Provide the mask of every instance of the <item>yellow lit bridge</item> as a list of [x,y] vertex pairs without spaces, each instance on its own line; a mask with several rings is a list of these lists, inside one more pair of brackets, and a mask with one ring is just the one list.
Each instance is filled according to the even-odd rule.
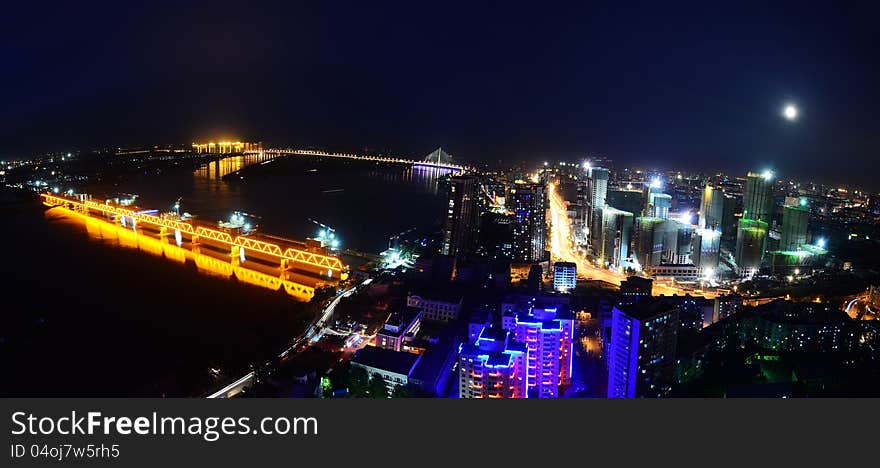
[[[283,287],[291,295],[302,300],[310,299],[316,287],[323,285],[335,285],[348,277],[348,268],[340,259],[318,248],[299,242],[282,238],[257,235],[242,236],[189,221],[183,221],[170,216],[154,215],[126,207],[90,200],[79,200],[42,193],[43,203],[51,207],[61,207],[72,213],[103,224],[102,237],[116,233],[113,237],[144,250],[182,261],[192,257],[200,269],[228,277],[235,275],[240,281],[277,290]],[[146,236],[144,231],[152,231],[158,238]]]

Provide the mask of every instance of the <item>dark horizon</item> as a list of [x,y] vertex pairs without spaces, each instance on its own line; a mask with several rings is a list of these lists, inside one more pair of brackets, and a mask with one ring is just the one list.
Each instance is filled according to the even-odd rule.
[[[158,8],[153,3],[61,5],[49,10],[21,4],[9,6],[1,24],[4,56],[11,69],[0,78],[5,96],[0,119],[0,159],[25,153],[125,145],[152,145],[231,137],[289,145],[349,149],[370,148],[417,157],[441,146],[462,160],[478,162],[559,160],[602,154],[621,166],[730,171],[735,174],[772,167],[783,178],[853,184],[876,192],[880,187],[872,173],[879,143],[872,104],[878,101],[875,6],[750,5],[725,8],[710,6],[647,7],[625,11],[595,5],[548,12],[532,10],[527,3],[439,8],[404,3],[380,9],[360,5],[241,7],[223,2]],[[792,123],[779,114],[788,101],[799,106],[800,117]]]

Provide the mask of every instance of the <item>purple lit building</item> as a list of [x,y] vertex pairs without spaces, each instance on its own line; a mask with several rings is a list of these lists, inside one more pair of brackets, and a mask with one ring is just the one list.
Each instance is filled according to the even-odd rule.
[[513,304],[508,303],[501,306],[505,311],[502,317],[502,328],[512,331],[516,339],[525,344],[528,350],[527,365],[527,385],[530,397],[555,398],[559,396],[560,386],[569,385],[571,377],[574,334],[574,319],[570,311],[567,301],[554,301],[552,296],[533,298],[525,298]]
[[514,340],[512,332],[495,328],[484,327],[474,343],[461,345],[459,352],[459,398],[523,398],[527,397],[526,376],[526,366],[528,351],[525,344]]

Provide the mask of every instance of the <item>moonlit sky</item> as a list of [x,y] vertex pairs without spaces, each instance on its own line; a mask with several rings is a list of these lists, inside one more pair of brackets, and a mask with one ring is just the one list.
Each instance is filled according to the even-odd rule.
[[[605,154],[619,164],[675,169],[773,170],[781,177],[856,183],[880,191],[875,165],[880,147],[878,34],[876,6],[796,3],[710,5],[714,2],[622,8],[588,5],[563,7],[546,2],[451,3],[447,2],[288,2],[259,6],[254,2],[118,2],[65,2],[52,7],[22,2],[6,5],[0,23],[3,62],[0,115],[0,159],[34,151],[85,149],[95,146],[177,143],[228,136],[282,145],[312,145],[341,150],[379,149],[405,155],[425,155],[440,145],[467,162],[537,161]],[[792,123],[779,112],[788,103],[796,103],[799,115]]]

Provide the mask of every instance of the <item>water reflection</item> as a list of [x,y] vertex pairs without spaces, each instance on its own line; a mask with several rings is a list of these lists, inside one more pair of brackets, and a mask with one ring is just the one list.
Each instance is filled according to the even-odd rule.
[[280,275],[272,275],[232,263],[231,259],[221,253],[205,249],[189,250],[163,239],[158,239],[132,228],[127,228],[93,217],[88,216],[60,207],[46,210],[46,217],[59,216],[83,224],[90,239],[108,245],[138,250],[151,255],[165,258],[182,265],[191,260],[201,274],[230,279],[234,276],[238,281],[276,291],[283,288],[286,293],[298,301],[308,301],[314,296],[315,288],[289,280],[289,273],[284,279]]
[[269,161],[277,156],[266,154],[260,151],[260,153],[232,156],[213,161],[203,165],[194,171],[195,178],[199,178],[207,180],[220,181],[223,177],[236,172],[248,166]]

